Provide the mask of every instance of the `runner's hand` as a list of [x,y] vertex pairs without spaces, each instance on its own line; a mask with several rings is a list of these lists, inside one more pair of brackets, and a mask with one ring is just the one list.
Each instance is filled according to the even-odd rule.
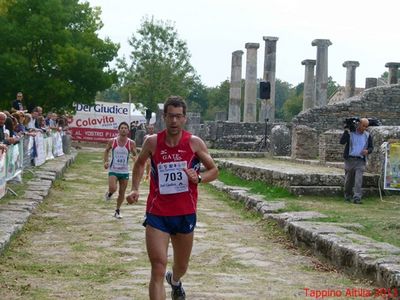
[[189,169],[185,168],[182,170],[187,174],[188,180],[192,182],[193,183],[198,184],[199,179],[198,176],[197,172],[193,169]]
[[133,190],[127,195],[126,199],[128,203],[129,204],[133,204],[137,202],[138,202],[139,195],[139,191],[135,190]]

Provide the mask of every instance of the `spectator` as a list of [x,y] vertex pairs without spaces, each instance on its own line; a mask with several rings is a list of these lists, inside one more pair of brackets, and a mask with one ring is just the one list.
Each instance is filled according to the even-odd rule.
[[53,130],[59,130],[59,127],[57,123],[58,115],[56,113],[52,113],[49,115],[48,126],[49,128]]
[[25,128],[25,134],[27,135],[34,136],[36,135],[35,131],[36,131],[35,127],[31,128],[32,127],[29,127],[31,123],[32,118],[31,114],[26,113],[24,119],[23,124]]
[[12,105],[12,109],[16,111],[23,111],[24,109],[23,102],[23,94],[22,92],[18,92],[14,101],[13,99]]
[[6,135],[8,135],[5,140],[5,144],[15,144],[19,142],[20,137],[15,134],[14,129],[14,122],[12,119],[12,117],[7,117],[4,124],[6,130],[5,131]]
[[19,134],[23,134],[25,131],[26,130],[24,124],[23,126],[24,117],[25,119],[23,112],[19,111],[15,112],[12,115],[16,121],[15,128],[14,126],[14,131]]
[[135,140],[136,132],[138,128],[138,121],[132,121],[130,124],[130,138],[133,140]]
[[38,116],[37,121],[38,126],[41,131],[45,133],[46,131],[47,133],[47,127],[45,122],[45,118],[42,116]]
[[38,116],[39,118],[39,113],[37,107],[36,107],[32,110],[31,115],[31,119],[29,124],[28,125],[28,129],[38,129],[40,128],[38,123],[37,120]]
[[2,112],[0,112],[0,143],[8,143],[6,142],[7,136],[5,126],[5,122],[7,118],[6,114]]
[[367,157],[373,150],[373,141],[372,137],[367,130],[370,121],[366,118],[361,118],[355,131],[352,131],[346,126],[340,140],[340,144],[345,145],[344,154],[343,152],[344,159],[345,173],[344,196],[346,201],[361,205],[363,173],[365,170],[367,161]]
[[33,110],[37,112],[38,114],[38,116],[42,116],[43,114],[43,108],[40,106],[36,106]]

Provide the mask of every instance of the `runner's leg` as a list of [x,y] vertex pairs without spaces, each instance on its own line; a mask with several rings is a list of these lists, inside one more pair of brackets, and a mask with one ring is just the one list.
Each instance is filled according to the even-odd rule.
[[116,192],[117,188],[117,177],[115,176],[109,176],[108,179],[109,186],[108,191],[109,193],[114,194]]
[[120,179],[118,180],[119,184],[119,188],[117,202],[117,207],[115,208],[119,209],[124,201],[125,197],[125,192],[128,184],[128,180],[124,179]]
[[151,266],[151,277],[149,287],[149,295],[151,300],[162,300],[166,299],[166,294],[164,286],[164,279],[166,271],[167,261],[168,260],[167,256],[169,240],[169,234],[159,230],[147,224],[146,227],[146,242],[147,252],[150,260]]
[[173,271],[173,280],[177,282],[186,272],[188,268],[190,256],[191,254],[193,243],[194,232],[186,234],[180,234],[180,233],[171,236],[171,240],[173,249],[173,255],[174,259],[172,271]]

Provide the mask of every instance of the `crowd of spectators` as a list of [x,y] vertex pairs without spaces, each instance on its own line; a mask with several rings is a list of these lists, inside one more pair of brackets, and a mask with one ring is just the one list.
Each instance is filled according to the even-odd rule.
[[44,115],[42,107],[38,106],[34,107],[29,113],[25,108],[23,101],[23,94],[18,91],[17,97],[12,103],[10,111],[4,111],[0,112],[0,150],[6,150],[8,145],[12,145],[18,143],[23,136],[36,136],[40,132],[46,134],[52,131],[64,131],[68,129],[68,125],[67,118],[54,112],[48,112]]

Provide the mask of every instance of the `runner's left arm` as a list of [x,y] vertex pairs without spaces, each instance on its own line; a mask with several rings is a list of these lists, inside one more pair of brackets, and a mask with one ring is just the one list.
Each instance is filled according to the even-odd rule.
[[[210,182],[214,180],[218,177],[218,169],[215,163],[209,153],[206,145],[203,140],[196,136],[192,136],[190,143],[193,151],[194,151],[206,170],[205,172],[201,173],[201,182],[205,183]],[[194,183],[199,183],[199,179],[197,175],[193,169],[189,169],[185,171],[187,174],[189,179]]]

